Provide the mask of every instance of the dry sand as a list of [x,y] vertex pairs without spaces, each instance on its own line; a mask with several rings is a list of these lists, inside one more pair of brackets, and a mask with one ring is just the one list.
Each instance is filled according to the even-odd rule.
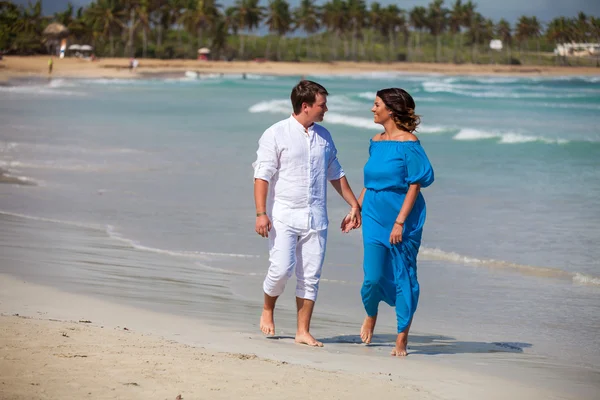
[[0,321],[0,399],[118,399],[175,399],[179,396],[184,399],[326,399],[368,398],[426,399],[430,396],[387,376],[361,375],[326,371],[264,359],[248,353],[218,353],[130,331],[123,327],[96,327],[84,322],[67,322],[33,319],[14,316],[1,316]]
[[[600,75],[600,68],[582,67],[513,66],[499,65],[492,65],[417,63],[365,63],[346,62],[324,63],[256,62],[204,62],[193,60],[170,60],[140,59],[136,73],[128,69],[129,60],[125,58],[104,58],[93,62],[84,59],[72,58],[59,59],[55,57],[52,77],[123,78],[141,77],[151,75],[181,74],[187,71],[196,71],[202,73],[241,73],[285,75],[344,74],[379,72],[431,73],[453,75],[492,75],[537,76],[588,75]],[[6,56],[0,63],[0,82],[14,78],[33,77],[48,77],[48,56],[34,56],[28,57]]]
[[494,373],[483,374],[473,367],[473,359],[461,358],[470,368],[460,368],[461,356],[455,355],[445,363],[420,357],[397,358],[393,357],[374,358],[363,355],[374,350],[360,345],[364,352],[338,353],[293,344],[292,340],[266,340],[259,334],[237,332],[221,327],[214,327],[196,319],[154,312],[116,304],[31,283],[0,273],[0,399],[55,399],[78,398],[107,399],[175,399],[179,394],[183,399],[220,398],[273,399],[367,399],[542,399],[589,398],[593,397],[567,395],[549,387],[546,383],[508,380]]

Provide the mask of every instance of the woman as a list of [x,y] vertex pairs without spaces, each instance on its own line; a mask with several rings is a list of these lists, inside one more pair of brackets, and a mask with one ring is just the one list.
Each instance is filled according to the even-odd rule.
[[379,302],[383,301],[396,308],[398,334],[395,347],[391,354],[395,356],[406,356],[408,334],[419,296],[416,260],[426,216],[426,205],[420,189],[428,186],[434,181],[434,171],[418,139],[413,133],[420,122],[419,116],[414,113],[415,105],[413,98],[403,89],[391,88],[378,91],[372,110],[375,122],[382,125],[385,131],[371,138],[369,152],[370,156],[364,168],[364,188],[358,201],[362,207],[364,255],[364,280],[361,292],[363,302],[367,315],[361,329],[361,339],[367,344],[371,342],[376,321]]

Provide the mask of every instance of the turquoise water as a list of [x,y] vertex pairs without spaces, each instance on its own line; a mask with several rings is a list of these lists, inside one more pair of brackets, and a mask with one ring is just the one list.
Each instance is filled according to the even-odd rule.
[[[251,167],[260,134],[271,124],[290,115],[289,92],[300,77],[214,75],[202,79],[108,80],[62,80],[27,82],[11,87],[0,87],[0,168],[34,185],[0,185],[2,271],[72,290],[229,323],[231,319],[216,316],[223,308],[239,310],[238,329],[255,330],[256,320],[247,313],[261,304],[260,284],[267,267],[266,243],[255,234]],[[423,122],[418,134],[436,171],[436,183],[424,191],[429,211],[419,258],[422,295],[413,330],[487,342],[522,343],[522,351],[576,365],[600,368],[600,194],[600,77],[547,78],[449,77],[430,75],[366,74],[358,76],[307,76],[325,85],[330,93],[325,125],[333,134],[341,162],[357,195],[362,187],[362,168],[368,156],[368,139],[382,130],[372,122],[370,110],[377,89],[398,85],[413,95]],[[362,254],[360,232],[342,235],[336,229],[346,210],[345,203],[330,191],[331,228],[323,283],[314,329],[325,335],[352,329],[363,320],[359,296]],[[107,242],[138,254],[125,262],[104,253]],[[210,287],[218,288],[219,300],[206,305],[193,297],[210,294]],[[280,318],[293,325],[292,290]],[[380,327],[393,333],[394,320],[391,311]],[[77,229],[93,230],[92,236]],[[50,270],[43,264],[52,259]]]

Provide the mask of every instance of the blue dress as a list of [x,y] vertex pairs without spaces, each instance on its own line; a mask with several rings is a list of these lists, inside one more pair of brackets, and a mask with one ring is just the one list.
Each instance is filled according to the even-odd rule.
[[420,246],[423,226],[426,218],[426,207],[424,199],[420,191],[410,214],[405,221],[401,244],[391,245],[389,238],[393,227],[404,201],[409,185],[418,183],[423,188],[429,186],[434,180],[434,171],[419,141],[371,141],[369,151],[370,156],[364,168],[364,185],[366,189],[362,206],[364,257],[364,280],[361,292],[364,307],[368,316],[376,316],[379,302],[383,301],[396,308],[398,333],[404,331],[409,325],[416,310],[419,296],[419,284],[417,278],[417,256]]

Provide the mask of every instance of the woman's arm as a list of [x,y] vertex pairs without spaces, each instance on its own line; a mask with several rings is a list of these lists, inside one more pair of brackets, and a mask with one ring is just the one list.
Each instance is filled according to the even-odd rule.
[[394,226],[390,235],[390,243],[393,245],[402,242],[402,235],[405,221],[408,216],[412,210],[418,195],[420,191],[420,184],[411,184],[408,190],[404,200],[403,204],[394,224]]
[[363,188],[359,196],[358,200],[357,200],[360,208],[362,211],[362,207],[365,193],[366,193],[366,188]]

